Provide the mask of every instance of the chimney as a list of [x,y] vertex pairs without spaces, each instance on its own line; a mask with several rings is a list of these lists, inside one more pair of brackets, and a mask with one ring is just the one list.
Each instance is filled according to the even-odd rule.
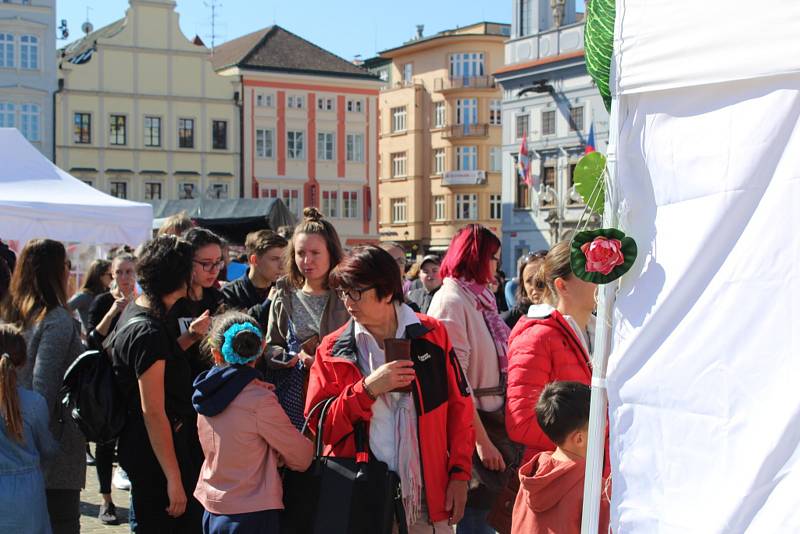
[[417,30],[416,39],[418,40],[423,38],[424,25],[423,24],[419,24],[417,25],[416,26],[416,32]]

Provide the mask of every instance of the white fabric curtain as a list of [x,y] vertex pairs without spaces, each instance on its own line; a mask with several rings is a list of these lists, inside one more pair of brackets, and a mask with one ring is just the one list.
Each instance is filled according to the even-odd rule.
[[[795,384],[800,373],[800,55],[793,51],[800,43],[800,2],[668,1],[618,0],[615,77],[620,106],[617,175],[622,200],[621,227],[639,243],[639,259],[622,283],[614,311],[614,347],[608,369],[609,420],[613,471],[612,528],[613,532],[800,532],[800,395]],[[701,25],[687,23],[689,13],[717,13]],[[752,58],[728,57],[728,50],[742,52],[744,39],[752,46]],[[714,46],[695,49],[696,44],[713,42]],[[791,29],[793,42],[784,39]],[[737,31],[746,22],[748,32]]]

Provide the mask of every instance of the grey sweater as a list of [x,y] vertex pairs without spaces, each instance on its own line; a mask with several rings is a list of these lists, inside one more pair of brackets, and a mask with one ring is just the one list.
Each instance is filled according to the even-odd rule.
[[58,394],[66,369],[84,350],[77,321],[70,314],[65,308],[58,307],[48,312],[42,320],[27,330],[25,336],[28,344],[27,361],[19,375],[19,381],[21,386],[35,391],[44,397],[49,410],[51,432],[60,445],[60,452],[54,457],[43,463],[46,489],[82,489],[85,484],[85,440],[79,429],[62,406]]

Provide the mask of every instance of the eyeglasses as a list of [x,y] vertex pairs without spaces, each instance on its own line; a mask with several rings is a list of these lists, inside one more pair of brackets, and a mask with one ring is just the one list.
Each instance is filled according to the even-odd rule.
[[536,251],[527,253],[524,257],[525,261],[527,261],[535,259],[542,259],[547,255],[548,251],[546,250],[540,250]]
[[341,288],[336,289],[336,294],[341,300],[345,300],[345,298],[349,298],[351,301],[356,302],[360,301],[364,292],[374,289],[374,286],[371,286],[363,288],[351,288],[347,289]]
[[224,260],[220,260],[215,262],[205,262],[197,260],[193,260],[193,262],[198,264],[202,266],[202,269],[206,272],[211,272],[216,270],[218,271],[222,269],[225,264]]

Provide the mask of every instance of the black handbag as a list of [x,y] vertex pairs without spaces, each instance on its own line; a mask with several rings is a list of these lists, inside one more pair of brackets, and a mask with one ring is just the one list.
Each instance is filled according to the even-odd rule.
[[396,520],[400,534],[407,534],[406,520],[402,502],[399,476],[388,469],[387,464],[374,458],[369,449],[365,422],[357,423],[354,428],[356,458],[341,458],[322,455],[324,420],[335,396],[316,404],[309,413],[303,428],[304,433],[314,412],[320,411],[315,441],[315,454],[311,466],[304,472],[285,470],[284,475],[284,511],[281,523],[282,534],[391,534]]

